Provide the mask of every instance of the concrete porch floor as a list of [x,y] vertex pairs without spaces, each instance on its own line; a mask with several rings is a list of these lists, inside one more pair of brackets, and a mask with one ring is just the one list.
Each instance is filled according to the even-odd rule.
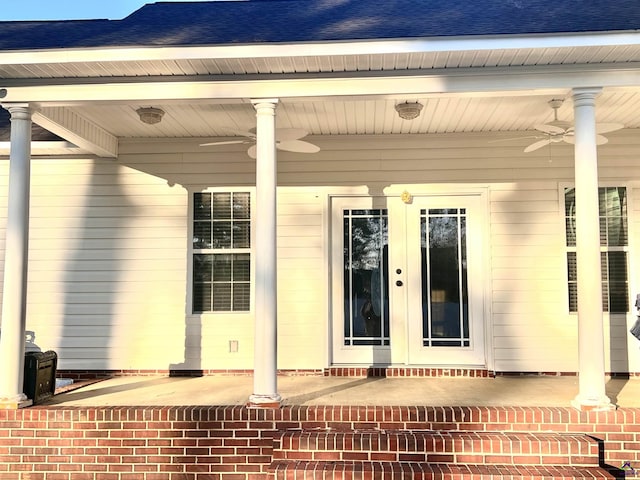
[[[578,392],[578,377],[531,376],[484,378],[453,377],[401,378],[368,378],[301,376],[278,376],[278,389],[285,405],[375,405],[479,406],[529,406],[568,407]],[[244,405],[252,392],[253,380],[250,376],[163,377],[159,376],[116,377],[57,394],[38,405],[77,406],[161,406]],[[640,407],[640,379],[607,378],[606,391],[612,402],[620,407]]]

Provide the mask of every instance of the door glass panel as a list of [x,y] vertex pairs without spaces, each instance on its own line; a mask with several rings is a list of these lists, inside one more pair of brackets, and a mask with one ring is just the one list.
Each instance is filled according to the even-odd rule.
[[386,209],[356,209],[352,210],[343,210],[343,233],[344,299],[344,345],[350,346],[367,345],[389,345],[389,305],[388,282],[388,215]]
[[453,208],[451,209],[422,209],[420,217],[421,241],[422,303],[422,316],[423,346],[432,347],[470,347],[470,339],[468,301],[466,230],[466,208]]

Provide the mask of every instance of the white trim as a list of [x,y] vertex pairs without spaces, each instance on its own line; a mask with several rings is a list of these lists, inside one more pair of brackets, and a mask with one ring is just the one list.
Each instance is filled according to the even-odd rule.
[[635,220],[634,209],[635,207],[633,182],[621,182],[621,184],[627,188],[627,233],[628,237],[627,254],[628,279],[629,297],[629,311],[627,314],[627,318],[631,319],[631,326],[638,314],[638,310],[635,306],[635,302],[636,294],[640,293],[639,288],[639,279],[636,273],[636,260],[638,257],[636,248],[638,244],[638,238],[634,226]]
[[483,217],[482,237],[483,245],[483,257],[481,266],[483,274],[482,290],[484,323],[483,328],[484,334],[485,362],[487,370],[495,370],[495,364],[494,331],[493,306],[493,278],[494,280],[492,265],[492,228],[493,224],[491,220],[491,190],[489,186],[478,185],[476,191],[479,192],[480,198],[479,202]]
[[137,47],[105,47],[28,50],[21,50],[0,52],[0,65],[52,63],[95,62],[123,62],[177,60],[192,60],[212,58],[259,58],[364,55],[433,52],[477,51],[488,50],[593,47],[636,45],[640,45],[640,35],[637,30],[598,32],[542,34],[466,36],[415,38],[384,40],[351,40],[324,42],[195,46],[180,47],[172,46]]
[[324,355],[323,362],[324,367],[329,367],[332,361],[334,348],[333,339],[334,326],[332,321],[334,308],[332,298],[333,273],[332,256],[332,223],[331,196],[329,192],[323,190],[318,194],[322,196],[322,236],[324,259],[322,272],[324,278],[322,299],[325,306],[324,311],[324,322],[326,322],[324,330],[326,334],[323,340],[324,343],[323,348]]
[[232,80],[227,77],[220,79],[173,81],[128,81],[119,83],[110,78],[90,82],[85,79],[69,80],[67,84],[7,86],[3,103],[29,102],[52,106],[77,105],[96,101],[122,103],[133,102],[165,102],[190,100],[235,99],[246,102],[248,98],[359,97],[370,95],[432,95],[446,93],[467,96],[504,96],[508,92],[521,96],[530,95],[534,92],[568,94],[572,89],[597,85],[602,87],[633,88],[640,84],[640,63],[626,63],[621,65],[613,64],[525,67],[470,68],[409,71],[377,72],[349,72],[345,74],[312,74],[292,76],[269,76]]
[[563,277],[562,281],[564,288],[563,303],[564,313],[577,317],[577,312],[571,312],[569,306],[568,281],[569,274],[567,258],[568,246],[567,247],[566,233],[565,190],[568,188],[575,188],[575,182],[558,182],[558,208],[560,232],[561,241],[559,241],[563,257]]

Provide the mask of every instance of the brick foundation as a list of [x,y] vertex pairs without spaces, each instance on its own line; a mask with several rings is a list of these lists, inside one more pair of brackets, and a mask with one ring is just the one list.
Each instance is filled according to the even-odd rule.
[[[5,480],[257,480],[276,478],[272,466],[275,448],[285,432],[305,430],[334,433],[360,431],[427,431],[479,433],[484,432],[528,432],[543,436],[553,433],[588,435],[598,443],[600,464],[609,467],[617,478],[625,478],[624,472],[616,469],[628,462],[636,468],[640,467],[640,408],[624,408],[608,412],[582,412],[569,408],[469,407],[407,407],[289,406],[271,410],[218,406],[202,407],[33,407],[27,410],[0,410],[0,479]],[[483,469],[495,479],[521,473],[524,467],[516,464],[509,473],[491,466]],[[455,478],[481,478],[475,467],[465,467]],[[328,478],[375,478],[371,476],[333,472]]]

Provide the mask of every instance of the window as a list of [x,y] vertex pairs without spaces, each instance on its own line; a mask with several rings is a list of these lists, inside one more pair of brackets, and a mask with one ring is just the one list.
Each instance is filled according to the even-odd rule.
[[[600,241],[601,249],[602,291],[603,310],[612,313],[625,313],[629,311],[628,294],[628,274],[627,261],[628,239],[627,212],[627,196],[625,187],[601,187],[599,193]],[[568,282],[569,309],[572,313],[577,311],[577,285],[575,207],[575,188],[566,188],[565,193],[565,212]]]
[[249,192],[207,192],[193,194],[193,272],[192,309],[194,313],[246,311],[250,311],[251,263],[251,197]]

